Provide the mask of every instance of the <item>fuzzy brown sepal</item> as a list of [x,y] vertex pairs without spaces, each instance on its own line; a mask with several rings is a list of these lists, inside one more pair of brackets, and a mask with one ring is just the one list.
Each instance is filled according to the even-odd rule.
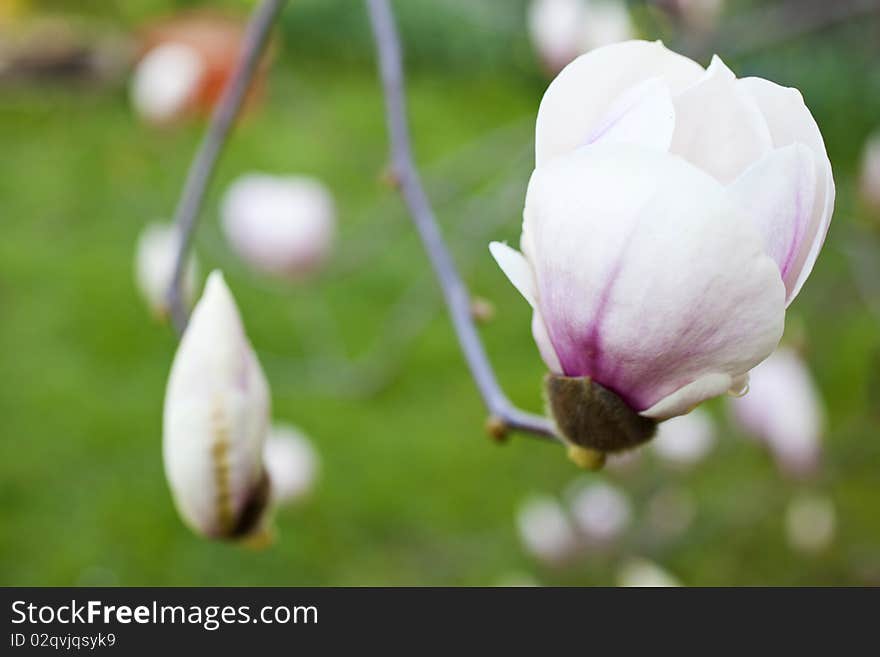
[[640,415],[628,406],[618,395],[587,377],[566,377],[549,373],[545,378],[545,391],[549,413],[554,420],[562,437],[571,444],[605,453],[612,453],[630,449],[650,440],[655,435],[657,423],[653,420]]

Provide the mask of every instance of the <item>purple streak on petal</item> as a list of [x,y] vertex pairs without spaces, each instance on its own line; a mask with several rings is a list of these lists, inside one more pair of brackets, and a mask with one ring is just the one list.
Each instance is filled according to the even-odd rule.
[[797,193],[795,199],[795,218],[794,233],[790,242],[788,250],[782,263],[780,263],[780,270],[783,280],[787,280],[788,273],[799,253],[801,244],[804,236],[804,224],[805,214],[803,194],[803,184],[799,184],[797,188]]
[[616,260],[609,271],[596,303],[591,320],[585,326],[580,327],[566,320],[564,306],[571,302],[571,297],[560,300],[560,296],[567,297],[566,291],[573,288],[565,284],[555,285],[550,294],[542,294],[543,298],[551,299],[550,307],[563,305],[563,310],[559,313],[550,313],[551,317],[561,317],[564,321],[548,323],[547,327],[551,343],[559,358],[565,376],[589,376],[609,389],[614,391],[627,401],[627,395],[614,384],[618,382],[613,374],[617,367],[613,361],[607,364],[603,347],[602,325],[607,317],[614,287],[623,267],[627,247],[635,230],[635,227],[627,238]]

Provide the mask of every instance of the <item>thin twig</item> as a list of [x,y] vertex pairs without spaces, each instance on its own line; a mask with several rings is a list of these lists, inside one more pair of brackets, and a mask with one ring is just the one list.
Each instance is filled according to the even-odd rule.
[[498,432],[515,430],[550,439],[556,438],[552,423],[547,418],[528,413],[515,407],[501,389],[471,316],[471,297],[458,273],[441,235],[432,209],[423,188],[412,156],[406,116],[401,50],[392,12],[387,0],[367,0],[379,63],[379,70],[385,97],[393,174],[439,281],[453,325],[472,375]]
[[227,138],[245,98],[275,20],[286,0],[263,0],[254,11],[247,27],[237,65],[212,114],[209,126],[190,166],[181,196],[175,212],[174,222],[180,232],[181,237],[176,259],[173,278],[168,294],[168,302],[175,328],[181,335],[186,326],[188,311],[184,303],[182,292],[182,279],[206,191]]

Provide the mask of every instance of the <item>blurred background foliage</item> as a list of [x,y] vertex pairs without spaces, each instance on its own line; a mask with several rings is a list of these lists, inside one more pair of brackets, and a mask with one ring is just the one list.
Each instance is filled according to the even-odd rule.
[[[197,245],[203,271],[223,267],[273,388],[274,416],[304,428],[321,454],[323,476],[309,501],[279,514],[278,544],[262,553],[201,540],[184,528],[174,512],[161,466],[161,410],[165,382],[176,343],[170,328],[153,323],[133,285],[132,260],[136,236],[147,221],[170,216],[204,124],[196,122],[160,130],[140,124],[129,108],[125,76],[100,84],[54,80],[3,82],[0,90],[0,575],[3,585],[487,585],[521,573],[546,584],[612,584],[615,565],[629,554],[650,558],[692,585],[880,584],[880,219],[861,207],[854,192],[858,161],[865,138],[880,125],[880,23],[875,14],[777,42],[768,23],[766,45],[741,51],[735,41],[720,53],[739,76],[758,75],[801,89],[825,136],[839,188],[835,221],[814,274],[789,313],[789,327],[805,340],[809,362],[827,407],[824,467],[816,479],[797,483],[780,476],[768,455],[727,425],[724,401],[710,405],[724,435],[709,459],[692,470],[669,469],[647,455],[633,470],[589,476],[615,482],[634,501],[634,525],[617,549],[556,570],[534,562],[519,544],[513,516],[528,493],[560,494],[578,474],[559,449],[517,436],[501,448],[482,435],[484,412],[459,352],[420,246],[394,193],[379,182],[386,160],[385,124],[365,9],[356,0],[295,0],[283,13],[264,105],[244,117],[227,148],[206,206]],[[524,1],[408,0],[395,3],[406,52],[414,143],[447,237],[474,293],[493,301],[497,317],[482,330],[500,378],[516,403],[538,412],[542,366],[529,334],[529,310],[487,255],[490,238],[517,243],[523,194],[531,167],[533,118],[547,81],[528,42]],[[316,175],[333,190],[339,207],[340,240],[328,270],[308,284],[288,286],[251,274],[227,251],[217,224],[217,202],[228,181],[248,170]],[[253,2],[2,0],[10,17],[0,19],[7,40],[36,18],[61,17],[102,34],[127,35],[146,22],[182,9],[211,6],[244,16]],[[785,538],[784,515],[788,501],[805,490],[828,495],[838,511],[834,542],[818,555],[793,554]],[[652,535],[642,502],[669,485],[688,491],[696,501],[696,517],[686,532],[670,540]],[[672,27],[644,3],[630,3],[644,36],[677,43]],[[767,3],[733,1],[720,25],[754,10]]]

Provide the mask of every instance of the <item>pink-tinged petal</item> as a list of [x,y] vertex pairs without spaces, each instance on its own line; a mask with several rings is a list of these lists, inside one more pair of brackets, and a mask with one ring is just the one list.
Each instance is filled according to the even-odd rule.
[[733,383],[733,378],[728,374],[715,372],[703,376],[679,389],[657,402],[649,408],[641,412],[641,415],[660,421],[686,414],[703,401],[723,394],[729,390]]
[[703,73],[703,68],[691,60],[666,49],[661,42],[628,41],[599,48],[579,57],[563,69],[547,89],[540,105],[536,127],[536,166],[542,166],[557,156],[565,154],[584,144],[597,128],[619,97],[633,87],[652,78],[661,78],[674,96],[698,80]]
[[771,151],[773,143],[766,121],[753,97],[738,85],[735,76],[719,58],[715,57],[701,80],[675,98],[676,126],[671,148],[672,153],[680,155],[725,184],[731,182],[750,165]]
[[821,438],[824,427],[824,411],[821,397],[805,363],[795,351],[784,347],[779,349],[753,370],[748,394],[730,401],[734,417],[745,430],[766,444],[783,471],[789,474],[800,476],[812,474],[818,468],[821,458]]
[[548,330],[544,321],[539,311],[535,310],[532,320],[532,333],[540,354],[547,367],[552,373],[561,375],[563,371],[561,363],[550,338]]
[[660,78],[653,78],[635,86],[620,96],[600,121],[585,143],[629,143],[655,147],[664,151],[669,150],[675,127],[675,111],[668,85]]
[[795,266],[801,259],[801,253],[811,245],[807,240],[816,197],[816,168],[812,152],[803,144],[793,144],[775,151],[752,166],[729,187],[735,200],[747,213],[764,237],[766,252],[776,261],[787,290],[786,305],[792,301],[799,271]]
[[[565,375],[590,377],[620,395],[636,411],[652,410],[657,418],[677,414],[707,398],[724,392],[775,348],[783,331],[785,290],[775,262],[764,253],[762,238],[719,183],[679,157],[636,146],[596,144],[559,158],[534,172],[527,192],[523,236],[536,277],[538,307]],[[679,400],[658,411],[651,407],[679,390]]]
[[835,187],[831,166],[821,134],[815,120],[805,104],[799,90],[784,87],[760,78],[746,78],[738,81],[738,85],[752,96],[763,114],[770,130],[774,147],[778,148],[800,142],[813,152],[816,171],[816,187],[812,213],[803,245],[791,266],[790,277],[793,281],[788,295],[789,302],[795,298],[812,269],[824,242],[832,217],[835,198]]
[[503,272],[514,286],[532,307],[536,307],[536,297],[534,277],[531,266],[522,253],[501,242],[492,242],[489,246],[490,252]]
[[[537,307],[537,296],[533,271],[531,265],[525,257],[518,251],[501,242],[492,242],[489,247],[492,254],[499,266],[510,281],[532,307]],[[541,356],[550,371],[558,374],[562,374],[562,369],[549,337],[547,330],[539,311],[536,309],[533,314],[532,327],[533,335]]]

